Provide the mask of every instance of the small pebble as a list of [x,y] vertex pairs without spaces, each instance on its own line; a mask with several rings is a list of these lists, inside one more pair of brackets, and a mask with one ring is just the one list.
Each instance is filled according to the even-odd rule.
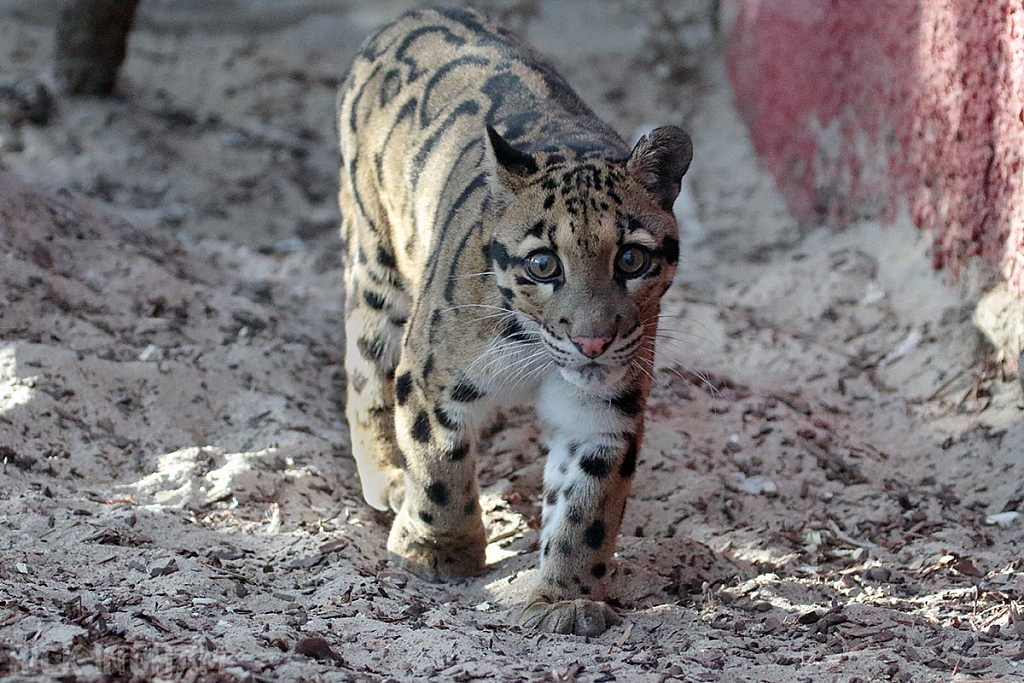
[[883,567],[876,567],[868,570],[866,573],[867,578],[873,581],[884,582],[888,582],[891,576],[891,570]]
[[812,611],[801,614],[797,619],[798,623],[805,625],[812,624],[816,623],[820,618],[818,611]]

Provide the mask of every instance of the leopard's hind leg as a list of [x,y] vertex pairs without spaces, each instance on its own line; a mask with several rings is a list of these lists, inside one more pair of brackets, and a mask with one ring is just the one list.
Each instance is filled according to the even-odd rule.
[[346,346],[345,363],[348,380],[346,412],[351,433],[352,452],[356,460],[365,500],[376,509],[398,511],[402,504],[404,484],[401,453],[396,445],[394,421],[394,377],[399,358],[404,327],[410,311],[410,298],[403,288],[390,245],[385,241],[387,231],[371,224],[354,202],[345,202],[346,186],[342,183],[342,202],[344,213],[343,233],[348,241],[346,284]]

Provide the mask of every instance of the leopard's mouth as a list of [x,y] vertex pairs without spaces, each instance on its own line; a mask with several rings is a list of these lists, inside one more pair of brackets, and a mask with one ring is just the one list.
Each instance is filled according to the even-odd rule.
[[565,380],[581,388],[592,390],[611,386],[617,384],[625,373],[626,369],[625,365],[609,365],[591,361],[581,365],[558,365],[560,373]]
[[576,369],[579,376],[589,382],[600,382],[604,380],[610,371],[610,368],[601,365],[595,362],[590,362]]

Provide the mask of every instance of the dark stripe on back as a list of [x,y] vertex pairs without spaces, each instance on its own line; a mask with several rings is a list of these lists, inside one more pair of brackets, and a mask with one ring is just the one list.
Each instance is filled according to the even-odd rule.
[[465,45],[466,40],[452,33],[447,27],[440,25],[433,25],[429,26],[423,26],[413,30],[406,34],[395,52],[395,58],[409,67],[406,83],[411,83],[418,79],[421,73],[414,59],[408,56],[407,53],[411,46],[420,38],[431,33],[437,33],[450,45],[458,47]]
[[425,85],[422,96],[422,104],[420,108],[419,125],[424,129],[429,127],[434,121],[428,117],[429,105],[433,90],[443,78],[459,67],[470,65],[489,67],[492,62],[479,56],[470,54],[459,57],[446,63],[436,70]]
[[450,129],[459,118],[465,116],[475,116],[479,111],[479,104],[474,100],[465,100],[459,104],[421,145],[413,159],[410,179],[412,193],[415,193],[423,167],[438,141],[447,134]]
[[400,73],[398,69],[391,69],[384,75],[380,90],[379,101],[381,109],[385,107],[400,93],[402,85]]

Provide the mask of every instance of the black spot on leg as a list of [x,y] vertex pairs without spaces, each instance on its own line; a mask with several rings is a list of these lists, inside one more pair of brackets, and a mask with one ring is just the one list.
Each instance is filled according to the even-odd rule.
[[365,290],[363,294],[366,303],[372,310],[383,310],[386,306],[386,298],[381,294],[371,290]]
[[633,387],[629,387],[612,400],[612,406],[619,412],[628,417],[634,417],[642,411],[642,405],[643,397],[639,388]]
[[425,383],[432,372],[434,368],[435,363],[433,354],[430,354],[424,363],[422,371],[422,376]]
[[427,498],[433,503],[440,507],[444,507],[448,505],[450,496],[448,488],[443,482],[434,482],[427,487],[426,492]]
[[459,425],[440,405],[435,405],[434,412],[435,417],[440,425],[446,430],[453,431],[457,429]]
[[362,393],[368,381],[367,377],[357,370],[353,370],[350,376],[350,382],[353,389],[358,393]]
[[384,340],[378,336],[374,336],[369,338],[360,338],[356,340],[357,348],[364,359],[371,362],[375,362],[379,361],[385,352],[386,344]]
[[404,406],[408,399],[413,387],[412,373],[406,372],[396,378],[395,384],[395,388],[397,405]]
[[458,444],[447,453],[448,460],[452,462],[458,462],[464,459],[467,455],[469,451],[469,445],[463,442]]
[[397,267],[397,262],[394,254],[381,245],[378,245],[377,250],[377,261],[379,265],[386,268],[393,269]]
[[420,411],[417,415],[414,421],[411,432],[413,439],[420,443],[427,444],[430,439],[430,424],[429,417],[426,411]]
[[585,530],[583,540],[586,546],[593,549],[599,549],[604,543],[606,535],[606,527],[603,520],[597,519]]
[[421,520],[427,524],[433,524],[434,520],[433,515],[428,512],[421,511],[417,514]]
[[596,579],[601,579],[606,575],[607,568],[604,562],[599,562],[592,566],[590,572],[592,577]]
[[629,478],[633,476],[636,466],[638,451],[638,445],[636,437],[631,437],[618,472],[622,478]]
[[463,510],[464,514],[471,515],[475,513],[477,508],[477,504],[476,501],[470,501],[464,505]]
[[599,455],[587,455],[580,459],[580,468],[588,475],[599,479],[607,476],[611,470],[611,463]]
[[483,391],[479,389],[472,384],[466,381],[460,381],[451,389],[451,396],[452,400],[465,403],[475,401],[481,398],[485,395]]

